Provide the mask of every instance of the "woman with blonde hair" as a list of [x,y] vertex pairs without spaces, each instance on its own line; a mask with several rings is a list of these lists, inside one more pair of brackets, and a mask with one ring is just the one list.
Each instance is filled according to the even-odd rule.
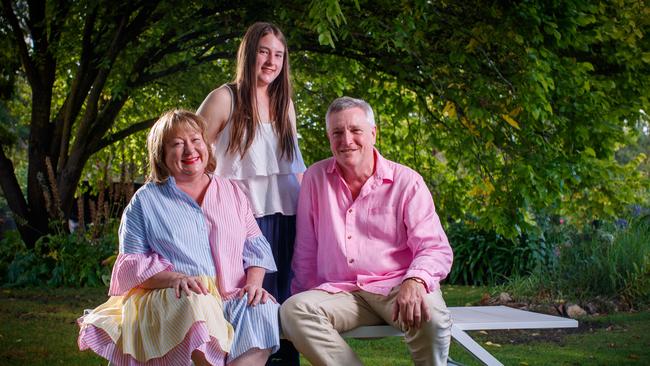
[[148,182],[135,193],[123,214],[119,232],[119,254],[113,269],[109,291],[110,299],[79,319],[80,331],[78,342],[80,349],[91,349],[115,365],[192,365],[263,365],[271,353],[279,348],[278,311],[279,306],[262,286],[265,273],[276,271],[269,244],[262,234],[253,217],[247,198],[235,184],[213,174],[217,163],[205,140],[205,121],[191,112],[176,110],[164,114],[152,127],[147,140],[150,170]]
[[[248,28],[238,49],[236,76],[233,83],[223,85],[211,92],[196,111],[208,121],[208,140],[212,143],[218,162],[216,174],[232,180],[246,193],[260,228],[271,245],[278,272],[265,278],[264,287],[281,302],[290,297],[291,264],[295,235],[295,219],[300,177],[306,169],[297,143],[296,116],[291,97],[292,91],[290,79],[289,57],[286,39],[278,27],[270,23],[258,22]],[[283,342],[280,353],[273,356],[273,364],[298,365],[298,354],[290,343]]]

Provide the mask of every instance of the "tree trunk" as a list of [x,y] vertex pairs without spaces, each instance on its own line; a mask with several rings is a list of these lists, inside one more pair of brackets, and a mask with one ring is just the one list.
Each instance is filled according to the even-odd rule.
[[18,229],[23,240],[27,243],[33,244],[40,236],[39,232],[28,224],[30,216],[28,206],[17,179],[14,173],[14,166],[10,159],[6,157],[1,145],[0,147],[0,186],[11,210]]
[[85,163],[89,158],[88,154],[77,150],[72,152],[64,168],[61,172],[58,180],[59,182],[59,187],[61,198],[61,208],[65,217],[69,219],[74,203],[74,196],[82,174]]
[[[49,207],[45,200],[44,191],[49,193],[50,187],[45,160],[50,149],[49,122],[51,95],[51,86],[43,87],[32,85],[32,124],[30,130],[29,140],[28,161],[29,161],[27,195],[28,208],[27,225],[29,225],[30,230],[35,232],[39,236],[45,235],[48,231],[48,226],[49,218],[48,209],[51,211],[56,208],[52,199],[50,199]],[[32,248],[35,244],[36,239],[30,238],[24,238],[27,248]]]

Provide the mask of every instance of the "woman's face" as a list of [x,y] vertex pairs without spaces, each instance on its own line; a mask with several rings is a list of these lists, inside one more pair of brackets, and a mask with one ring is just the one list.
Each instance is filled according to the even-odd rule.
[[282,70],[284,57],[285,48],[283,44],[273,33],[269,33],[260,39],[257,50],[256,66],[257,86],[267,86],[275,80]]
[[205,171],[208,161],[208,148],[200,132],[188,126],[177,129],[165,142],[164,147],[164,162],[171,176],[178,180],[190,180],[201,176]]

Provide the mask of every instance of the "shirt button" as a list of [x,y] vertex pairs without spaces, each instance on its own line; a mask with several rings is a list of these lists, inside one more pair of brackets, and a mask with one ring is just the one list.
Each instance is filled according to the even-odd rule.
[[354,263],[354,259],[349,259],[349,263]]
[[350,235],[348,235],[347,239],[351,239],[352,236]]
[[348,212],[351,213],[352,213],[353,210],[351,209],[350,208]]

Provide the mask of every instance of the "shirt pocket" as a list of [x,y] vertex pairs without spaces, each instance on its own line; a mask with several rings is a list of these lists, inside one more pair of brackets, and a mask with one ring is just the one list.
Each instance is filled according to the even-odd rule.
[[371,207],[368,212],[367,229],[367,233],[370,240],[377,240],[391,243],[395,243],[397,236],[397,209],[393,206],[383,206],[379,207]]

